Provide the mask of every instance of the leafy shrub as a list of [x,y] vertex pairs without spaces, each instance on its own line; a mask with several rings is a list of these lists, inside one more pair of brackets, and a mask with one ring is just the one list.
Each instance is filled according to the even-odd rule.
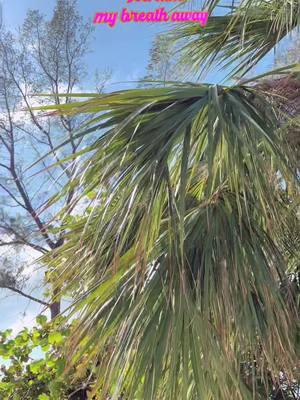
[[64,325],[62,320],[58,320],[54,323],[48,323],[46,317],[39,315],[36,320],[37,325],[30,330],[25,328],[13,337],[11,329],[0,332],[0,356],[3,362],[1,367],[0,384],[0,396],[1,400],[61,400],[65,399],[74,400],[83,400],[89,398],[89,385],[86,384],[86,375],[79,380],[75,369],[68,375],[64,374],[65,364],[65,358],[63,355],[62,347],[70,332],[70,327]]

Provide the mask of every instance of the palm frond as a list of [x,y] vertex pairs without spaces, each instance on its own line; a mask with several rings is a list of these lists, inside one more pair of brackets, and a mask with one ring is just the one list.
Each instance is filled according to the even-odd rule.
[[[293,301],[287,302],[279,288],[287,275],[287,268],[276,232],[287,224],[287,206],[279,191],[278,176],[296,185],[285,142],[281,138],[275,113],[271,105],[253,88],[244,86],[228,87],[213,85],[181,85],[177,87],[129,90],[94,98],[74,107],[52,106],[57,112],[77,113],[82,111],[95,114],[87,129],[100,132],[89,158],[84,162],[78,178],[86,194],[94,192],[95,196],[85,216],[63,228],[67,229],[65,246],[46,260],[55,268],[58,284],[76,297],[71,313],[79,314],[79,322],[68,345],[69,361],[82,358],[91,346],[98,351],[97,359],[99,375],[96,389],[101,399],[110,394],[114,400],[121,391],[130,399],[241,400],[257,398],[265,399],[267,390],[283,370],[291,379],[297,375],[296,329],[299,322],[296,305]],[[265,388],[260,398],[257,384]]]
[[248,72],[271,50],[275,48],[282,38],[291,33],[293,29],[299,26],[300,16],[300,1],[274,0],[270,1],[256,0],[244,0],[238,7],[234,8],[234,12],[219,16],[213,14],[214,9],[222,2],[218,1],[207,2],[207,7],[213,12],[205,29],[196,24],[183,24],[171,32],[170,37],[181,44],[179,51],[184,62],[188,63],[195,74],[199,75],[213,67],[229,71],[227,78],[238,76],[242,77]]

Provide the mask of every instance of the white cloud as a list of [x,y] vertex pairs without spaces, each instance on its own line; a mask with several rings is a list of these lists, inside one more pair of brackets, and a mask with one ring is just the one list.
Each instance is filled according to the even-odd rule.
[[[31,328],[35,323],[35,319],[38,314],[44,310],[43,306],[6,289],[1,289],[0,301],[1,313],[0,330],[7,329],[13,329],[14,334],[26,327]],[[38,298],[43,298],[43,294],[44,290],[43,285],[43,279],[44,273],[37,261],[41,254],[27,246],[18,246],[17,248],[13,246],[2,246],[0,249],[0,260],[4,258],[8,259],[12,267],[22,265],[23,269],[22,274],[26,282],[24,289],[24,292]],[[11,240],[10,236],[5,234],[0,235],[0,240],[6,242]]]
[[29,329],[33,328],[36,324],[35,320],[37,315],[37,312],[30,311],[26,313],[25,313],[8,328],[11,329],[12,329],[13,333],[12,334],[14,335],[21,331],[24,327],[28,328]]

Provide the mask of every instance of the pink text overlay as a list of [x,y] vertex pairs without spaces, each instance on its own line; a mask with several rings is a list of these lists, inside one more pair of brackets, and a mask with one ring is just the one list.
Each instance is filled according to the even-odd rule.
[[[110,11],[96,12],[93,21],[94,24],[106,24],[110,27],[115,27],[118,22],[125,23],[133,22],[138,23],[144,23],[148,22],[152,23],[157,22],[190,22],[199,23],[203,28],[208,22],[209,13],[205,11],[177,11],[167,12],[163,6],[152,11],[132,11],[124,7],[120,12],[116,11]],[[157,2],[168,1],[177,1],[175,0],[156,0]],[[138,0],[127,0],[127,4],[133,2]],[[150,2],[151,0],[142,0]],[[176,0],[180,2],[184,0]]]

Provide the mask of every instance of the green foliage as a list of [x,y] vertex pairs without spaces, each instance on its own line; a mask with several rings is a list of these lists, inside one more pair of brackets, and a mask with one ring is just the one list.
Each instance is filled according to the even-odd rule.
[[151,87],[158,86],[163,86],[169,81],[177,81],[184,76],[186,71],[182,65],[178,61],[178,57],[176,57],[176,49],[173,43],[164,35],[157,35],[154,40],[151,48],[149,54],[149,60],[146,72],[146,75],[139,85],[144,87],[151,86]]
[[[296,320],[293,307],[285,302],[278,288],[286,276],[286,264],[277,242],[277,229],[287,224],[287,208],[275,177],[278,172],[288,181],[294,181],[293,171],[287,148],[277,128],[276,110],[252,87],[241,86],[193,85],[183,84],[175,87],[123,91],[104,96],[96,96],[84,103],[84,111],[95,113],[81,134],[104,129],[94,145],[89,159],[84,163],[80,179],[84,193],[98,191],[88,215],[69,223],[66,243],[50,261],[56,271],[60,286],[73,291],[75,299],[73,312],[82,312],[69,349],[76,359],[83,357],[90,345],[104,355],[108,348],[113,348],[112,358],[100,360],[97,385],[102,395],[125,388],[130,399],[182,398],[187,399],[253,399],[252,387],[256,392],[270,383],[270,375],[275,378],[282,368],[293,376],[297,357],[295,345]],[[63,112],[77,112],[76,106],[70,104],[56,108]],[[112,182],[103,197],[102,184],[108,185]]]
[[63,320],[57,320],[48,324],[46,316],[39,315],[36,320],[37,326],[30,330],[25,328],[15,336],[12,336],[12,331],[8,330],[0,332],[0,356],[3,362],[1,369],[0,382],[0,396],[1,400],[46,400],[83,399],[88,397],[70,397],[71,393],[75,393],[80,390],[84,380],[77,380],[69,374],[67,377],[64,373],[65,365],[65,358],[62,351],[63,344],[69,335],[70,329],[67,327],[63,327]]
[[[300,9],[300,1],[280,0],[267,1],[263,0],[244,0],[236,2],[236,7],[230,9],[226,0],[206,0],[207,6],[211,7],[212,14],[206,27],[202,28],[199,24],[181,24],[171,32],[171,38],[182,45],[180,49],[182,61],[189,65],[198,77],[200,72],[216,69],[229,72],[228,77],[236,79],[242,77],[254,67],[271,50],[277,47],[278,43],[299,25]],[[215,16],[221,10],[217,7],[224,7],[230,11],[224,14],[224,8],[221,15]],[[216,13],[212,12],[217,9]]]
[[[297,204],[299,181],[294,169],[293,152],[284,139],[280,125],[280,110],[252,83],[267,76],[262,75],[242,84],[227,86],[208,84],[179,84],[162,88],[121,91],[103,96],[86,94],[90,99],[64,105],[47,106],[43,110],[55,110],[58,115],[75,115],[81,112],[93,115],[78,133],[78,137],[99,131],[99,137],[90,148],[86,148],[86,157],[77,177],[82,196],[96,192],[87,215],[63,228],[66,238],[65,245],[46,259],[55,272],[58,285],[74,295],[75,300],[69,316],[80,314],[79,321],[72,331],[68,345],[70,364],[82,359],[97,364],[96,386],[103,399],[110,393],[116,397],[123,388],[129,399],[140,400],[251,400],[266,400],[272,392],[273,399],[294,397],[293,388],[297,391],[299,379],[299,285],[291,275],[292,259],[287,254],[281,233],[292,231],[289,204]],[[205,29],[193,24],[179,28],[175,38],[186,40],[184,51],[194,67],[228,66],[235,78],[242,76],[300,22],[300,1],[280,0],[245,0],[227,15],[214,16]],[[288,183],[287,200],[282,197],[282,182]],[[290,70],[299,79],[299,65],[293,65]],[[212,9],[223,1],[206,0]],[[91,348],[104,356],[100,359],[90,352]],[[283,393],[289,384],[293,392]],[[296,248],[293,244],[289,252],[295,254]]]

